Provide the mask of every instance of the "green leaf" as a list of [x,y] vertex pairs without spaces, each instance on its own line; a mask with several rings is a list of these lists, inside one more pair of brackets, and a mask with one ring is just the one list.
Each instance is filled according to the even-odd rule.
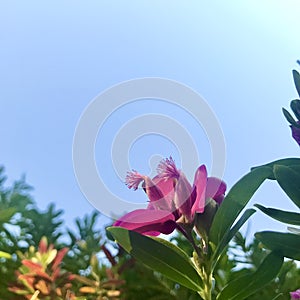
[[240,300],[246,298],[260,289],[272,280],[278,273],[282,265],[283,261],[283,257],[273,252],[271,252],[264,260],[255,272],[236,279],[228,283],[217,297],[217,300]]
[[[297,100],[292,100],[290,106],[298,120],[300,120],[300,100],[296,99]],[[300,127],[299,123],[298,125],[297,123],[298,127]]]
[[262,231],[264,232],[259,232],[255,234],[255,237],[260,241],[268,248],[272,250],[280,251],[280,253],[284,256],[288,258],[299,260],[300,260],[300,235],[290,233],[286,233],[267,231]]
[[281,187],[293,202],[300,208],[300,172],[297,171],[298,167],[297,169],[285,166],[274,165],[274,174],[277,181]]
[[293,75],[295,86],[299,96],[300,96],[300,74],[295,70],[293,70]]
[[300,235],[300,227],[299,229],[294,227],[287,227],[287,230],[292,233],[299,235]]
[[106,229],[112,234],[116,241],[118,243],[130,254],[152,269],[161,273],[172,280],[186,287],[195,291],[199,291],[203,286],[201,279],[188,256],[180,249],[171,243],[164,240],[163,242],[156,238],[151,238],[129,230],[119,227],[110,227]]
[[258,168],[264,167],[268,167],[272,169],[271,177],[270,175],[268,178],[269,179],[274,180],[276,179],[273,173],[273,168],[276,166],[280,165],[284,166],[288,166],[292,168],[300,167],[300,159],[298,158],[285,158],[287,159],[282,159],[271,162],[264,165],[251,168],[251,171],[253,171]]
[[213,223],[210,230],[209,236],[211,241],[217,246],[226,234],[227,235],[230,230],[230,228],[240,213],[247,204],[253,195],[266,178],[270,177],[272,174],[272,168],[263,166],[254,170],[247,174],[236,183],[231,189],[223,201],[218,210],[214,218]]
[[4,223],[8,222],[11,218],[17,211],[18,210],[14,207],[10,207],[5,209],[0,210],[0,223]]
[[11,259],[11,255],[8,253],[1,251],[0,252],[0,258],[2,258]]
[[293,125],[297,127],[299,127],[299,126],[290,113],[284,108],[282,108],[283,113],[288,122]]
[[299,225],[300,227],[300,214],[298,213],[285,211],[277,209],[265,207],[261,205],[257,204],[255,204],[256,207],[269,216],[281,222],[294,225]]
[[253,209],[247,209],[241,217],[227,234],[224,235],[224,236],[218,245],[214,253],[212,261],[213,260],[214,261],[215,260],[214,264],[214,268],[222,253],[225,248],[231,240],[236,234],[239,230],[244,224],[256,211]]

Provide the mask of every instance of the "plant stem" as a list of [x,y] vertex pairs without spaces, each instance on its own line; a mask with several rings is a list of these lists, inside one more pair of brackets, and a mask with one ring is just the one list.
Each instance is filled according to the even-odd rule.
[[209,260],[207,245],[206,241],[202,238],[202,250],[197,246],[194,239],[192,235],[190,235],[190,240],[198,257],[196,261],[198,268],[200,274],[203,281],[203,288],[200,294],[203,299],[204,300],[212,300],[212,267],[210,259]]
[[198,246],[192,234],[192,228],[185,228],[181,225],[182,226],[178,226],[178,230],[182,232],[182,233],[192,245],[194,249],[196,257],[194,255],[194,260],[197,266],[198,270],[203,282],[203,286],[201,291],[199,291],[199,294],[203,300],[212,300],[212,265],[208,253],[208,243],[205,235],[203,235],[202,240],[202,247]]
[[212,276],[211,272],[207,272],[207,270],[203,270],[203,277],[204,287],[203,292],[204,300],[211,300],[212,284]]

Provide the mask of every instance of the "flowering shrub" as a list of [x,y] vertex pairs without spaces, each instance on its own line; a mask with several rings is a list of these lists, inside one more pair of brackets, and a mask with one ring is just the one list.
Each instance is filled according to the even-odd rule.
[[[254,208],[245,208],[252,196],[265,180],[271,180],[279,185],[296,207],[300,209],[300,158],[285,158],[254,168],[242,178],[227,192],[225,183],[220,179],[209,177],[204,164],[196,169],[194,180],[190,183],[171,157],[161,161],[157,168],[157,175],[152,179],[133,170],[126,175],[126,186],[135,190],[141,185],[149,199],[148,207],[127,213],[114,222],[113,226],[107,229],[108,236],[123,247],[120,247],[103,237],[101,231],[95,228],[97,213],[76,220],[77,232],[62,229],[61,211],[56,211],[53,204],[44,212],[39,212],[27,191],[31,188],[22,180],[15,182],[12,188],[6,188],[2,185],[5,179],[0,168],[0,300],[74,299],[78,300],[159,299],[249,300],[266,299],[292,300],[300,299],[300,269],[293,260],[300,260],[300,211],[288,211],[256,204]],[[258,209],[269,217],[289,225],[288,232],[265,231],[256,233],[251,243],[247,243],[239,230]],[[300,146],[300,99],[291,101],[291,109],[296,119],[284,108],[283,112],[290,125],[293,137]],[[294,79],[297,90],[300,96],[300,74],[294,70]],[[60,242],[60,236],[66,234],[70,242]],[[158,237],[161,233],[169,235],[169,240]],[[20,229],[18,235],[11,229],[16,227]],[[47,238],[40,238],[46,234]]]
[[[234,185],[225,197],[226,186],[224,182],[219,179],[207,177],[205,165],[200,166],[196,171],[193,185],[189,183],[182,171],[178,169],[171,157],[162,161],[157,168],[158,174],[152,179],[135,171],[129,172],[126,178],[126,183],[129,188],[137,189],[140,183],[150,200],[146,209],[135,210],[126,214],[115,222],[108,230],[119,244],[129,253],[150,267],[182,285],[197,292],[202,299],[209,300],[215,295],[214,288],[220,262],[232,238],[236,236],[242,225],[255,213],[255,209],[247,209],[240,217],[239,215],[255,192],[266,179],[277,181],[289,198],[300,208],[300,158],[289,158],[276,161],[254,168]],[[226,283],[217,294],[216,300],[245,299],[269,283],[272,279],[276,277],[282,266],[284,257],[300,260],[300,231],[296,228],[291,228],[292,233],[283,233],[267,231],[257,233],[256,237],[267,248],[271,250],[267,256],[261,261],[256,270]],[[282,222],[300,226],[300,214],[266,207],[258,204],[255,206],[268,215]],[[168,234],[172,233],[176,228],[187,240],[193,248],[192,259],[177,246],[165,240],[156,237],[161,233]],[[300,146],[300,100],[292,100],[291,107],[298,120],[294,120],[287,110],[283,109],[284,115],[291,124],[292,136]],[[300,74],[294,71],[294,79],[297,90],[300,96]],[[297,299],[297,292],[291,292],[292,299]]]

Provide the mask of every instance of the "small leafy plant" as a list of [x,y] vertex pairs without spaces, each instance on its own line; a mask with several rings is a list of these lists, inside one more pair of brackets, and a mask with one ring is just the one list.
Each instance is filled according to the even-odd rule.
[[9,287],[10,291],[18,295],[22,295],[26,299],[31,299],[32,297],[36,297],[36,299],[61,299],[72,298],[72,282],[74,279],[74,275],[64,271],[61,267],[62,261],[68,250],[68,248],[64,248],[58,251],[51,244],[48,246],[47,240],[44,236],[41,240],[37,251],[33,246],[30,247],[28,252],[24,254],[19,253],[22,265],[21,265],[16,273],[17,282]]

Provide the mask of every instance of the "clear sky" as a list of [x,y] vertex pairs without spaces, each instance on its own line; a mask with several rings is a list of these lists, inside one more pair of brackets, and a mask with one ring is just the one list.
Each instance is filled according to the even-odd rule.
[[[224,178],[229,187],[252,167],[279,158],[299,155],[299,146],[291,139],[288,125],[281,113],[281,107],[288,107],[290,100],[298,97],[293,84],[291,70],[298,67],[296,60],[300,58],[299,19],[300,5],[299,0],[191,1],[133,1],[68,1],[64,0],[38,1],[9,1],[0,1],[0,97],[1,105],[0,134],[1,138],[0,157],[10,180],[16,179],[25,172],[28,182],[35,187],[33,194],[39,207],[44,208],[51,202],[55,202],[58,208],[64,209],[66,224],[71,227],[74,218],[89,212],[93,209],[80,191],[73,171],[72,156],[72,146],[75,129],[81,115],[91,100],[104,90],[123,81],[145,77],[160,77],[178,81],[197,91],[207,102],[217,117],[222,128],[226,144],[227,157]],[[114,193],[129,200],[142,202],[147,200],[141,192],[127,191],[126,187],[116,176],[110,156],[111,142],[122,125],[133,118],[147,113],[166,114],[181,123],[190,133],[199,151],[202,162],[210,166],[211,160],[207,139],[203,131],[185,111],[158,101],[152,101],[150,108],[145,102],[128,105],[114,112],[100,130],[96,146],[96,159],[99,171],[109,189]],[[142,171],[149,172],[148,160],[154,155],[173,156],[180,161],[180,151],[165,138],[147,135],[133,142],[129,153],[120,151],[120,157],[129,158],[131,166]],[[266,183],[249,205],[258,202],[268,206],[290,209],[295,208],[274,183]],[[258,213],[252,219],[252,230],[276,228],[284,230],[284,226]],[[108,221],[103,217],[103,223]]]

